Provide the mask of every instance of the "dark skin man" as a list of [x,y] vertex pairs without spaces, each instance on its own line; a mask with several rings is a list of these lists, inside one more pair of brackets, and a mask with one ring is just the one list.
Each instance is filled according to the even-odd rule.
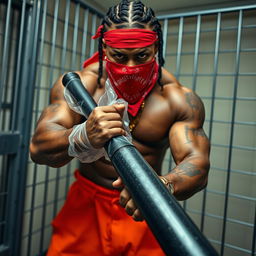
[[[203,130],[203,124],[205,115],[203,103],[193,91],[183,86],[166,70],[162,67],[162,79],[163,89],[157,83],[146,98],[144,107],[137,124],[132,132],[132,142],[143,156],[161,178],[161,166],[166,150],[170,147],[172,155],[177,166],[172,170],[168,170],[168,174],[164,176],[172,185],[174,190],[173,195],[179,200],[185,200],[206,186],[209,167],[209,142]],[[68,137],[72,131],[73,126],[82,122],[84,118],[70,109],[63,95],[64,88],[62,84],[62,76],[51,89],[51,103],[43,112],[37,124],[36,130],[31,142],[30,149],[32,160],[39,164],[43,164],[54,167],[62,167],[73,159],[68,154],[69,141]],[[110,106],[104,106],[95,108],[88,118],[85,127],[89,141],[94,148],[101,148],[112,137],[127,134],[123,126],[122,118],[125,107],[121,104],[115,104]],[[138,221],[143,219],[135,203],[110,162],[103,157],[93,163],[81,163],[79,169],[82,175],[95,183],[107,188],[120,189],[120,203],[125,209],[128,214]],[[117,49],[104,45],[104,51],[109,60],[129,66],[139,65],[151,61],[157,53],[157,43],[148,47],[131,49]],[[94,63],[82,70],[77,72],[89,92],[97,102],[104,92],[107,75],[104,64],[104,70],[100,88],[97,83],[98,73],[98,63]]]

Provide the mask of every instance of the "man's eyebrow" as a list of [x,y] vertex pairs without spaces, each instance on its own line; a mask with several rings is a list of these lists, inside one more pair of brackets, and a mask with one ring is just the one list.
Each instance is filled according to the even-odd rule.
[[148,49],[142,49],[138,51],[137,53],[141,54],[139,53],[145,53],[149,51]]
[[120,50],[113,49],[111,50],[115,53],[121,54],[125,54],[119,51]]

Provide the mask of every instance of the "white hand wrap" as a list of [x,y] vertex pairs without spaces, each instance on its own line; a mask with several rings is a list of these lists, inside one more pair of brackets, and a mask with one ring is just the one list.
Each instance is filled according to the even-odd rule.
[[101,149],[97,149],[95,148],[91,145],[86,133],[86,120],[84,123],[77,125],[74,126],[72,131],[69,137],[69,146],[68,153],[70,156],[78,158],[80,162],[85,163],[93,162],[104,156],[104,152],[103,148]]
[[[86,120],[84,123],[73,126],[73,130],[69,136],[69,145],[68,154],[73,157],[76,157],[80,162],[87,163],[93,162],[104,156],[108,161],[109,159],[104,149],[105,148],[98,149],[94,148],[91,144],[86,133]],[[127,112],[128,103],[122,99],[117,99],[117,96],[108,79],[106,82],[105,92],[99,100],[98,105],[101,106],[112,105],[116,103],[124,104],[126,107],[126,111],[124,111],[123,120],[124,127],[127,132],[129,141],[133,140],[129,131],[129,120]],[[77,105],[75,100],[66,87],[64,91],[64,96],[70,108],[74,111],[84,116],[82,109]]]

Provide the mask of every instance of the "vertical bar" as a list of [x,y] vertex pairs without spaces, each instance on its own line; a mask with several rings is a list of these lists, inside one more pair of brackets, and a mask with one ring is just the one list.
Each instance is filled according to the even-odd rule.
[[255,205],[255,209],[254,224],[254,228],[252,240],[252,245],[251,256],[255,256],[256,244],[256,203]]
[[81,63],[80,61],[81,65],[85,60],[86,58],[86,52],[87,42],[88,26],[89,9],[86,9],[84,18],[83,33],[82,50],[81,59]]
[[196,38],[195,46],[194,61],[194,65],[193,76],[193,80],[192,85],[193,91],[196,91],[197,74],[198,72],[198,57],[199,51],[200,37],[201,21],[201,15],[198,15],[197,17],[197,21]]
[[164,21],[163,36],[163,56],[166,57],[167,42],[168,30],[168,19],[165,19]]
[[20,88],[19,84],[20,84],[21,71],[22,53],[24,43],[23,41],[24,35],[25,15],[26,1],[24,0],[22,2],[22,9],[20,26],[20,30],[19,41],[17,57],[17,61],[16,65],[17,69],[15,73],[16,78],[14,88],[13,107],[12,111],[11,120],[11,131],[14,132],[15,128],[15,123],[17,119],[16,114],[17,116],[18,95],[19,93],[18,92]]
[[[219,55],[220,37],[221,19],[221,15],[220,11],[217,15],[216,34],[215,42],[214,61],[213,79],[212,84],[212,91],[211,96],[212,94],[212,100],[210,114],[210,118],[209,123],[210,121],[209,134],[209,139],[211,142],[212,136],[213,121],[215,105],[216,85],[217,79],[218,65]],[[204,189],[203,196],[202,208],[201,225],[201,232],[205,231],[204,230],[205,213],[206,203],[206,199],[207,189]]]
[[183,37],[184,21],[184,17],[181,17],[179,22],[179,26],[178,43],[177,53],[176,62],[176,73],[175,75],[178,80],[180,75],[181,61],[181,57],[182,45]]
[[[179,81],[180,69],[181,57],[182,45],[183,35],[184,19],[183,17],[180,17],[179,21],[179,25],[178,40],[177,54],[176,59],[176,72],[175,76]],[[169,162],[169,170],[173,169],[172,168],[172,164],[173,160],[171,155],[170,157]],[[184,206],[184,203],[183,204]]]
[[15,196],[13,191],[10,192],[13,194],[14,203],[11,207],[15,210],[12,217],[14,220],[11,229],[16,231],[11,240],[13,244],[11,247],[12,251],[11,255],[19,255],[21,247],[21,240],[24,206],[27,171],[28,147],[28,143],[30,139],[31,123],[32,115],[27,115],[27,113],[31,113],[33,105],[33,95],[35,80],[35,72],[34,68],[36,64],[38,45],[38,39],[40,24],[40,5],[39,0],[35,0],[33,4],[26,9],[26,28],[27,33],[24,33],[24,51],[22,61],[23,70],[21,73],[20,83],[19,85],[21,89],[19,96],[20,97],[17,118],[17,128],[22,135],[20,149],[16,156],[12,158],[9,164],[9,168],[13,173],[10,180],[9,186],[10,190],[15,190]]
[[59,4],[59,0],[56,0],[55,3],[54,14],[54,18],[52,34],[52,38],[51,43],[52,47],[51,50],[50,61],[51,71],[49,76],[49,80],[52,84],[53,78],[53,69],[55,57],[56,40],[57,32],[58,18]]
[[[9,39],[10,33],[10,29],[11,21],[10,23],[11,15],[11,7],[12,1],[10,0],[8,2],[6,15],[6,19],[4,37],[3,51],[2,64],[1,72],[0,87],[0,111],[2,107],[2,103],[3,87],[6,85],[7,81],[7,73],[8,64],[9,48],[11,44],[10,45]],[[0,114],[1,116],[1,111]]]
[[78,2],[76,5],[75,16],[74,29],[73,40],[72,57],[71,66],[73,71],[74,70],[78,68],[76,67],[75,66],[76,55],[77,47],[77,38],[78,34],[79,18],[80,5]]
[[[42,62],[44,54],[44,41],[45,35],[46,25],[47,7],[48,1],[46,0],[42,9],[42,19],[41,30],[41,34],[40,38],[41,44],[39,48],[39,58],[38,62],[39,62],[37,69],[37,74],[38,74],[37,78],[36,83],[38,87],[37,88],[35,100],[36,100],[36,104],[34,112],[35,114],[35,120],[34,127],[36,127],[36,125],[39,113],[39,106],[40,90],[39,86],[42,76]],[[30,255],[32,237],[33,225],[34,217],[34,213],[35,195],[37,174],[38,170],[38,166],[34,163],[33,177],[32,190],[31,194],[32,194],[31,198],[30,217],[28,234],[27,251]]]
[[[49,76],[49,85],[52,85],[53,79],[53,69],[55,57],[56,38],[57,32],[58,18],[59,4],[59,0],[56,0],[55,2],[54,13],[54,18],[52,36],[51,45],[52,45],[50,61],[50,66],[51,68]],[[42,218],[41,225],[42,229],[41,233],[40,246],[39,245],[40,251],[43,251],[44,237],[44,229],[45,223],[46,211],[47,205],[46,207],[47,201],[48,190],[49,170],[50,169],[47,165],[46,167],[45,182],[45,188],[43,201]]]
[[[199,50],[200,38],[201,20],[201,15],[198,15],[197,17],[197,21],[196,38],[195,45],[194,56],[193,73],[192,90],[195,91],[196,91],[197,73],[198,73],[198,58]],[[186,212],[187,205],[187,202],[186,199],[183,203],[183,207]]]
[[66,60],[67,45],[68,39],[68,29],[69,23],[70,7],[70,0],[67,0],[66,6],[65,17],[64,29],[63,40],[63,46],[61,58],[61,73],[64,73]]
[[[93,14],[92,21],[92,33],[93,35],[96,31],[96,21],[97,17],[96,14]],[[92,56],[94,54],[95,50],[95,40],[91,39],[90,48],[90,56]]]
[[223,219],[222,239],[221,242],[221,256],[224,254],[225,241],[226,227],[227,216],[228,204],[229,194],[230,178],[231,170],[232,150],[233,144],[234,130],[234,126],[236,107],[236,103],[238,84],[239,69],[240,61],[240,51],[241,43],[242,23],[242,19],[243,11],[241,10],[240,9],[239,14],[237,37],[236,59],[235,66],[235,73],[233,97],[234,100],[232,108],[231,127],[230,135],[229,152],[228,158],[227,175],[226,185],[225,198],[225,205]]
[[53,219],[56,216],[58,208],[57,207],[58,198],[59,186],[60,168],[57,168],[56,173],[57,171],[56,178],[55,183],[56,181],[54,196],[53,214]]

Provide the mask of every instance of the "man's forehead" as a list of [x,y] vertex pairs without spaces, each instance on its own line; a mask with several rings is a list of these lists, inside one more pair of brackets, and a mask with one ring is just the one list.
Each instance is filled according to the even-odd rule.
[[133,52],[131,53],[141,52],[150,51],[155,48],[154,47],[155,44],[145,47],[135,48],[115,48],[107,45],[106,48],[107,49],[111,51],[112,52]]
[[152,30],[153,28],[148,24],[132,23],[133,24],[125,23],[123,24],[112,24],[110,27],[106,26],[106,29],[107,31],[119,29],[141,29]]

